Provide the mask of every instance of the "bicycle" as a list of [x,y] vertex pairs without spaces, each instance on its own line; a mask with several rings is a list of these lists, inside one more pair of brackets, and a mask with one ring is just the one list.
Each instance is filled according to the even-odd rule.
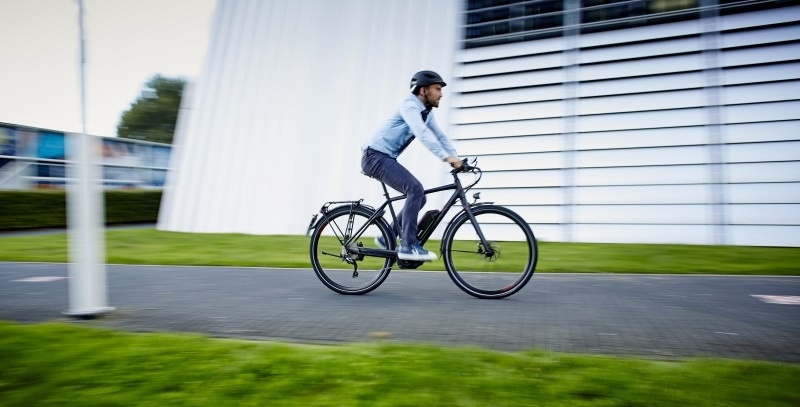
[[[461,208],[448,223],[440,244],[440,253],[449,276],[460,289],[477,298],[488,299],[505,298],[521,290],[531,278],[535,270],[538,258],[537,242],[532,230],[523,218],[508,208],[489,202],[479,202],[480,192],[473,194],[474,201],[469,204],[466,193],[480,181],[482,174],[475,158],[471,164],[464,158],[461,168],[450,170],[454,183],[424,190],[426,195],[449,190],[455,190],[441,210],[428,211],[419,223],[418,238],[423,246],[450,211],[460,200]],[[364,204],[363,200],[326,202],[317,214],[313,215],[305,235],[310,234],[310,258],[314,271],[323,284],[337,293],[355,295],[368,293],[382,284],[388,276],[395,262],[403,269],[415,269],[425,262],[398,259],[395,248],[399,227],[392,203],[405,199],[406,195],[391,197],[385,184],[381,182],[386,201],[377,208]],[[466,186],[462,185],[459,174],[474,173],[475,181]],[[384,217],[387,207],[393,221],[394,231]],[[373,240],[380,235],[387,247],[381,248]],[[487,239],[487,235],[503,238],[498,240]]]

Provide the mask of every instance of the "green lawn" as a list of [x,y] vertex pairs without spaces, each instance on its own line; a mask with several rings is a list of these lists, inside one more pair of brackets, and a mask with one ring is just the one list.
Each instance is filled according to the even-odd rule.
[[28,325],[0,322],[0,406],[277,406],[733,406],[800,406],[800,366],[762,362],[698,359],[683,361],[660,361],[542,352],[506,353],[468,347],[440,347],[379,342],[326,347],[213,339],[192,335],[164,334],[137,334],[55,323]]
[[[628,244],[596,244],[540,242],[537,272],[645,273],[688,273],[778,275],[800,275],[800,248],[682,245]],[[309,238],[299,235],[285,235],[260,236],[237,234],[194,234],[157,231],[153,229],[113,229],[106,232],[107,262],[119,264],[208,265],[227,266],[257,266],[310,268],[308,253]],[[48,234],[0,238],[0,261],[68,262],[66,233]],[[426,270],[443,270],[443,262],[439,260],[422,266]],[[438,242],[430,242],[426,245],[429,249],[438,247]]]
[[[0,321],[0,407],[45,405],[240,406],[287,405],[310,406],[458,406],[796,406],[800,405],[800,366],[764,362],[703,359],[665,361],[566,354],[537,351],[506,353],[470,347],[444,347],[383,342],[349,344],[329,347],[213,339],[197,335],[137,334],[58,323],[27,325]],[[700,273],[800,275],[800,249],[718,246],[593,244],[540,243],[539,272]],[[309,268],[307,236],[256,236],[236,234],[195,234],[162,232],[151,229],[113,229],[106,232],[108,263],[145,264],[295,267]],[[67,262],[67,236],[63,233],[0,238],[0,261]],[[424,265],[427,270],[443,269],[441,260]]]

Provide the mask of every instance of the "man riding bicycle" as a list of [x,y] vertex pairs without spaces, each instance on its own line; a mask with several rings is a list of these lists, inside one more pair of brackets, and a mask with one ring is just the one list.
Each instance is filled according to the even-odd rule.
[[[404,166],[397,162],[397,158],[415,138],[419,138],[432,153],[455,168],[460,168],[462,162],[450,141],[437,124],[431,110],[439,105],[442,95],[442,88],[447,85],[438,74],[432,71],[420,71],[413,75],[410,84],[410,92],[387,120],[383,122],[362,147],[361,169],[366,175],[375,178],[396,190],[407,195],[406,203],[397,218],[400,228],[401,243],[398,249],[398,258],[403,260],[424,261],[436,260],[437,255],[424,249],[417,239],[417,217],[426,200],[422,184]],[[376,243],[383,248],[387,247],[382,238],[376,238]]]

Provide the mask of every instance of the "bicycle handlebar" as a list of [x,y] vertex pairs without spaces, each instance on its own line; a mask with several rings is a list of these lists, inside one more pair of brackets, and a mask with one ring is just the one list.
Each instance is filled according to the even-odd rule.
[[477,158],[473,159],[472,165],[469,162],[467,157],[462,160],[462,164],[459,168],[455,168],[450,171],[454,175],[459,173],[474,172],[481,172],[480,168],[474,165],[477,163]]

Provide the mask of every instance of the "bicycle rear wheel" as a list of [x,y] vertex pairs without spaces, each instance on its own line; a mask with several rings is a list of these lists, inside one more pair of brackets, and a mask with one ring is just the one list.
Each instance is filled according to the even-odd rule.
[[[348,252],[345,242],[366,224],[374,210],[360,206],[352,207],[348,205],[332,209],[323,217],[311,236],[310,247],[311,263],[316,274],[325,286],[336,292],[343,294],[364,294],[376,288],[388,277],[394,259],[377,257],[361,256]],[[353,246],[378,249],[374,242],[375,236],[380,236],[391,246],[386,249],[394,249],[388,225],[383,220],[368,225],[364,232],[353,241]]]
[[471,295],[485,299],[495,299],[507,297],[517,292],[525,286],[534,273],[538,257],[537,243],[534,234],[526,222],[514,212],[504,207],[492,205],[479,205],[471,208],[474,216],[491,249],[484,247],[476,231],[476,227],[465,213],[458,216],[448,228],[443,239],[442,248],[444,263],[450,277],[459,288]]

